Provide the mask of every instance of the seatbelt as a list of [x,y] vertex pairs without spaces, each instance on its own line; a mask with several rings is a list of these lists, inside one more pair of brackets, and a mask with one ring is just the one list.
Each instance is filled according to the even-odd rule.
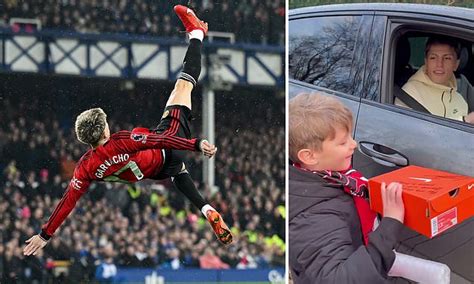
[[469,97],[474,94],[473,87],[470,83],[468,79],[462,74],[457,74],[456,77],[458,89],[457,91],[464,99],[468,105],[468,113],[474,111],[474,98]]
[[410,96],[402,89],[399,86],[395,85],[394,90],[394,95],[409,107],[413,109],[421,112],[430,113],[426,108],[412,97]]

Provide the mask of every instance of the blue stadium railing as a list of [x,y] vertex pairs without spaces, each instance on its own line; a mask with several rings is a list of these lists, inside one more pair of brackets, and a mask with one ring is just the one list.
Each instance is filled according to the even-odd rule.
[[[86,34],[71,32],[50,30],[27,33],[23,31],[15,32],[9,29],[0,29],[0,71],[5,72],[28,72],[48,74],[86,76],[90,77],[114,77],[126,79],[144,79],[175,80],[181,68],[186,46],[184,40],[160,38],[155,37],[121,34]],[[205,43],[203,51],[203,74],[200,78],[205,81],[216,80],[227,83],[241,85],[257,85],[273,87],[284,87],[285,58],[284,47],[280,46],[268,46],[247,44]]]

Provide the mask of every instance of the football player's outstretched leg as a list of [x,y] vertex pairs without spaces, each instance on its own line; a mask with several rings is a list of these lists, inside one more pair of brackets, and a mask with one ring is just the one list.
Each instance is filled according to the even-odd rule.
[[[191,115],[191,94],[192,90],[197,83],[201,69],[201,54],[202,42],[208,30],[207,24],[199,19],[191,9],[181,5],[177,5],[173,9],[183,24],[190,39],[188,48],[184,59],[182,71],[168,100],[166,106],[162,119],[155,131],[158,133],[168,133],[185,138],[191,137],[191,132],[189,127],[189,123]],[[183,162],[184,158],[184,151],[174,150],[167,150],[165,157],[165,164],[161,178],[171,177],[174,185],[198,208],[207,219],[211,225],[219,241],[224,244],[230,244],[233,238],[231,232],[228,227],[224,222],[221,215],[211,206],[206,202],[197,189]]]

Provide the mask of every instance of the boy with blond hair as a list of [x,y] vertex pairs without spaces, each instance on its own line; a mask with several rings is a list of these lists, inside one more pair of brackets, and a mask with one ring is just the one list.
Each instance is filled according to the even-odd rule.
[[394,247],[398,240],[404,217],[404,207],[402,197],[402,187],[399,183],[382,184],[382,193],[384,216],[377,228],[373,231],[376,222],[375,213],[370,210],[367,200],[367,180],[359,173],[351,168],[351,159],[357,144],[352,137],[353,118],[350,110],[335,98],[314,94],[300,94],[289,101],[289,154],[291,161],[289,168],[289,257],[291,273],[295,284],[305,283],[384,283],[388,281],[387,274],[395,260]]

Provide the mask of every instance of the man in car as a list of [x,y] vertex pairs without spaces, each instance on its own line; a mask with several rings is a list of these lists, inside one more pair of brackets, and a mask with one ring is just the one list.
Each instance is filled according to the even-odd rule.
[[[474,112],[468,113],[468,105],[462,96],[457,91],[457,83],[454,73],[459,65],[459,46],[453,39],[448,37],[437,36],[428,38],[425,48],[425,63],[408,81],[402,88],[406,93],[423,106],[432,114],[469,123],[474,125]],[[410,107],[396,97],[395,104],[401,106]]]

